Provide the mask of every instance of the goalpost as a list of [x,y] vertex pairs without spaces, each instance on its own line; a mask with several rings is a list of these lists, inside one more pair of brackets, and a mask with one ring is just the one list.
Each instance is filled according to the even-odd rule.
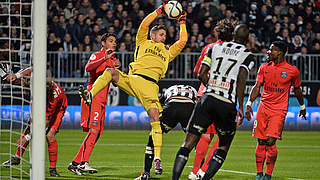
[[[4,0],[0,2],[0,62],[0,146],[0,179],[45,179],[45,143],[46,95],[46,89],[47,35],[47,0]],[[15,144],[26,127],[28,119],[32,119],[31,128],[31,134],[32,138],[31,143],[26,149],[24,155],[19,160],[19,165],[4,166],[3,163],[16,157],[17,149],[16,145],[21,146],[21,144]],[[31,86],[24,86],[23,80],[19,84],[7,81],[8,74],[12,74],[27,67],[32,67]]]
[[46,38],[47,30],[46,31],[47,23],[47,0],[34,0],[33,11],[33,30],[34,34],[33,41],[33,58],[32,93],[32,133],[32,157],[31,155],[32,163],[32,171],[31,178],[35,180],[41,179],[45,179],[45,138],[46,100],[46,82],[47,44],[47,36]]

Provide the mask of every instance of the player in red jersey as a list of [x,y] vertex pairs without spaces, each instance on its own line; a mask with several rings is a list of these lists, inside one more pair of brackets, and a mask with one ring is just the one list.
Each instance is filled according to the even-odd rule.
[[[287,47],[285,43],[280,41],[274,41],[271,45],[267,53],[270,61],[261,65],[257,75],[256,82],[249,96],[249,99],[246,105],[245,117],[250,121],[253,114],[251,106],[252,102],[258,97],[261,88],[263,85],[263,90],[255,121],[254,122],[252,136],[258,139],[258,141],[255,154],[256,160],[257,173],[256,180],[260,180],[262,177],[265,180],[271,179],[272,172],[277,158],[277,153],[276,140],[281,138],[288,106],[289,91],[292,85],[294,88],[294,94],[298,100],[301,107],[299,115],[304,117],[306,120],[306,110],[304,105],[302,92],[300,87],[301,83],[300,78],[300,73],[296,66],[288,64],[284,58],[287,51]],[[265,159],[266,159],[266,173],[263,177],[263,168]]]
[[[56,139],[56,135],[62,122],[62,119],[66,110],[68,102],[67,103],[67,98],[63,90],[55,83],[49,79],[47,79],[47,93],[46,116],[46,137],[48,145],[48,149],[50,165],[49,168],[50,176],[58,177],[60,175],[56,171],[56,166],[58,149],[58,145]],[[9,167],[12,165],[16,165],[20,164],[20,160],[23,154],[31,139],[30,130],[30,122],[28,122],[25,130],[18,141],[16,143],[17,150],[15,155],[11,159],[1,164],[5,167]],[[30,73],[31,75],[31,70]]]
[[[70,165],[69,163],[68,169],[76,174],[81,175],[86,172],[91,173],[97,173],[97,170],[91,167],[88,162],[91,153],[93,148],[99,137],[103,132],[105,116],[105,106],[107,102],[108,95],[109,85],[96,95],[96,96],[90,106],[86,105],[82,98],[81,103],[81,126],[85,132],[88,132],[88,134],[85,138],[77,154]],[[111,67],[119,68],[121,65],[120,61],[116,58],[114,56],[117,44],[116,41],[116,34],[107,33],[102,35],[101,39],[102,49],[97,52],[92,54],[85,68],[86,71],[89,72],[89,82],[87,88],[88,91],[92,90],[92,86],[98,77],[103,74],[106,68]]]
[[[196,147],[196,153],[193,168],[188,177],[189,180],[194,180],[198,177],[195,175],[199,174],[202,177],[207,168],[210,160],[213,155],[213,153],[218,146],[219,140],[217,139],[211,147],[207,158],[205,162],[203,164],[203,161],[207,153],[210,144],[213,138],[216,133],[214,124],[213,124],[208,127],[208,128],[206,133],[202,135]],[[194,73],[198,76],[202,61],[207,53],[207,50],[213,46],[217,44],[220,44],[226,41],[231,41],[233,38],[233,33],[236,22],[231,24],[228,20],[224,19],[220,21],[219,21],[216,26],[213,30],[216,38],[217,38],[217,41],[213,43],[206,45],[202,51],[194,69]],[[197,96],[197,100],[202,96],[206,88],[203,83],[201,83]]]

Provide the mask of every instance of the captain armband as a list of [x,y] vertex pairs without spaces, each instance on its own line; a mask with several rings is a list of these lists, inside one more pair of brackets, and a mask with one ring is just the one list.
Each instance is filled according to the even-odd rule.
[[16,72],[18,73],[15,73],[16,78],[19,79],[23,76],[22,75],[20,72]]
[[306,108],[305,109],[305,104],[301,105],[300,106],[300,110],[305,110]]

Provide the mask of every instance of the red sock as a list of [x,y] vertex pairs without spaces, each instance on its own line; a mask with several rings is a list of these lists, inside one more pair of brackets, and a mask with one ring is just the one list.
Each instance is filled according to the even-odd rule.
[[277,151],[276,144],[272,145],[274,146],[267,146],[267,150],[266,157],[267,155],[266,162],[266,174],[271,175],[272,175],[272,174],[274,167],[277,157]]
[[261,173],[263,172],[263,168],[266,157],[266,145],[259,145],[259,143],[257,143],[256,150],[255,154],[256,162],[257,173]]
[[[16,153],[16,156],[21,157],[22,157],[25,150],[29,143],[29,141],[24,142],[26,143],[19,145],[21,144],[18,145]],[[23,134],[20,138],[20,139],[23,138],[24,138],[24,136]]]
[[207,172],[206,171],[208,167],[208,163],[209,165],[210,159],[211,159],[213,155],[215,150],[216,150],[219,145],[219,138],[217,138],[213,145],[211,147],[205,162],[202,166],[201,169],[203,172]]
[[204,136],[202,136],[198,143],[196,147],[196,153],[193,167],[192,171],[195,175],[197,173],[200,168],[202,160],[204,159],[207,153],[209,145],[211,141],[211,140]]
[[98,136],[98,134],[96,134],[91,131],[90,130],[84,141],[82,145],[83,146],[83,150],[82,155],[81,162],[88,162],[90,156],[94,146],[97,138]]
[[74,158],[73,161],[79,164],[81,163],[82,156],[83,152],[83,145],[84,147],[83,143],[80,147],[80,148],[77,154]]
[[56,168],[57,157],[58,149],[58,145],[56,140],[55,140],[51,142],[48,142],[48,148],[49,158],[50,164],[50,168]]

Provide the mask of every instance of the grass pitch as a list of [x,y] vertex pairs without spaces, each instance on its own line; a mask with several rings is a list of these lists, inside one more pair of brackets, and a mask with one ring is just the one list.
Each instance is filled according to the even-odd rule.
[[[68,165],[76,154],[86,134],[78,130],[62,130],[56,135],[59,146],[57,169],[58,173],[63,177],[57,178],[49,177],[48,170],[48,154],[47,157],[47,170],[46,175],[48,179],[135,179],[143,170],[144,156],[145,146],[147,142],[149,131],[105,130],[103,134],[94,148],[90,158],[90,165],[98,170],[97,174],[82,176],[75,175],[67,170]],[[278,157],[272,179],[320,179],[320,132],[292,132],[288,131],[283,134],[283,140],[277,142],[278,152]],[[255,152],[256,140],[252,138],[250,131],[238,131],[232,145],[225,162],[220,170],[213,179],[255,179],[256,170],[254,152]],[[182,131],[173,131],[163,136],[162,158],[164,174],[155,176],[152,168],[151,175],[152,179],[156,179],[167,180],[171,179],[171,173],[174,160],[177,152],[184,139],[185,135]],[[6,175],[17,178],[28,179],[28,177],[16,169],[0,167],[0,179],[7,179]],[[192,168],[195,153],[193,150],[190,154],[189,160],[180,179],[186,179]],[[10,146],[5,143],[1,143],[0,152],[0,157],[1,163],[8,159],[8,155],[2,154],[10,152]],[[1,131],[0,137],[2,142],[9,140],[9,133]],[[15,166],[23,169],[28,172],[29,165],[24,161],[21,166]],[[16,141],[19,135],[12,135],[12,142]],[[28,151],[23,155],[28,160]],[[11,149],[15,152],[15,147],[11,144]]]

